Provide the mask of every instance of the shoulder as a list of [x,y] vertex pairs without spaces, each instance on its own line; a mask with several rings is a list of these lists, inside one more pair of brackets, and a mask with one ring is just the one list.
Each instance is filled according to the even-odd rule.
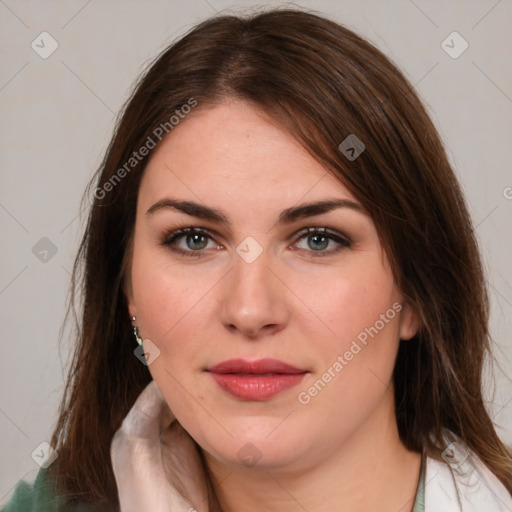
[[427,456],[425,476],[425,512],[480,512],[484,510],[490,512],[510,512],[512,508],[512,496],[499,480],[474,454],[470,454],[461,443],[457,442],[450,445],[453,455],[450,459],[447,454],[446,460],[438,460]]

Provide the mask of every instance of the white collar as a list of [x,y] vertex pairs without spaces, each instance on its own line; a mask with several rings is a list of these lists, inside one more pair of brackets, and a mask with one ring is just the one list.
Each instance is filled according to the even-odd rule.
[[[512,512],[512,497],[505,487],[493,473],[477,458],[466,451],[467,457],[463,460],[455,461],[450,464],[446,462],[427,457],[424,483],[425,493],[425,512]],[[453,443],[459,447],[459,443]]]

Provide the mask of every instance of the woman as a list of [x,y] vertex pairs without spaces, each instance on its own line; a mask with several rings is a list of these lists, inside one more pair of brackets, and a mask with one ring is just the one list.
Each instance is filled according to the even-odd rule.
[[[276,10],[245,18],[222,16],[204,22],[164,52],[141,79],[123,114],[92,189],[93,204],[75,268],[74,291],[83,291],[82,322],[72,370],[52,443],[60,457],[41,474],[27,501],[54,498],[56,509],[209,511],[300,510],[504,511],[512,509],[512,457],[497,435],[483,403],[481,373],[489,347],[487,298],[479,254],[467,209],[437,132],[408,81],[378,50],[352,32],[320,16],[292,10]],[[25,488],[21,487],[8,510],[14,510]]]

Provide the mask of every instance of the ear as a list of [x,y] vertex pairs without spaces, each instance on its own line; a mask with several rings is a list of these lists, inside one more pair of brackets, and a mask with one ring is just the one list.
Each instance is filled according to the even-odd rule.
[[131,280],[128,276],[124,283],[123,289],[126,299],[128,310],[130,317],[130,319],[137,316],[137,312],[133,295],[133,290]]
[[133,295],[133,288],[131,274],[131,267],[133,248],[133,235],[132,235],[127,245],[125,254],[123,258],[122,267],[121,274],[122,272],[122,283],[123,291],[125,296],[129,314],[131,319],[137,316],[137,312]]
[[418,332],[420,327],[420,321],[419,316],[417,312],[411,305],[404,301],[400,315],[400,339],[405,340],[409,340],[415,336]]
[[130,299],[127,295],[127,302],[130,319],[137,316],[136,308],[132,299]]

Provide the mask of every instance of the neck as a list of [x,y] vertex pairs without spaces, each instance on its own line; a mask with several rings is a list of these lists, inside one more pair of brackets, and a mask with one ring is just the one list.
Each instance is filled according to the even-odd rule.
[[354,512],[372,510],[383,512],[410,512],[413,506],[421,468],[421,455],[406,449],[399,438],[394,412],[392,395],[386,404],[354,432],[352,436],[337,444],[328,457],[310,464],[306,470],[291,467],[257,468],[242,468],[224,464],[205,453],[206,462],[223,512],[249,512],[265,510],[269,512],[298,511],[318,512],[328,510],[340,512]]

